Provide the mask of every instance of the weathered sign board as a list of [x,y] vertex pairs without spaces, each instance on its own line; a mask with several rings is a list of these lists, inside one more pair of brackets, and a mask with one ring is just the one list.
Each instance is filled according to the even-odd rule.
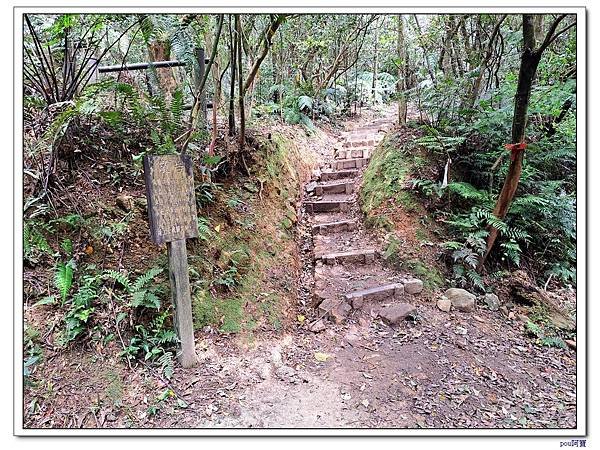
[[197,216],[192,166],[192,162],[189,156],[172,155],[144,156],[144,169],[148,207],[150,231],[153,242],[160,245],[166,242],[170,242],[181,239],[198,237]]
[[175,327],[179,337],[181,348],[178,356],[183,367],[192,367],[197,361],[195,350],[191,301],[187,258],[186,239],[198,236],[196,206],[193,177],[192,162],[189,156],[174,155],[144,156],[144,170],[150,231],[153,242],[160,245],[166,242],[169,261],[169,274],[173,304],[175,309]]

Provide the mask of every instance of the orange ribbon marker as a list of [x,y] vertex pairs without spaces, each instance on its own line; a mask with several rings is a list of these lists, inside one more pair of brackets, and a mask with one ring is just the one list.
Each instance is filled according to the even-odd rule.
[[511,161],[515,161],[517,155],[519,151],[524,151],[527,146],[528,145],[524,142],[520,142],[522,143],[510,144],[505,144],[505,148],[510,151],[511,151]]

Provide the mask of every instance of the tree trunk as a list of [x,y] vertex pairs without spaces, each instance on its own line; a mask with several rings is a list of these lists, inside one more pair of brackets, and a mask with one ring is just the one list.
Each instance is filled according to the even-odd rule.
[[399,63],[398,68],[398,80],[397,84],[398,98],[398,117],[399,125],[406,125],[407,108],[406,95],[405,97],[406,84],[405,80],[406,76],[406,55],[403,18],[402,14],[397,16],[398,22],[398,34],[397,39]]
[[372,85],[371,90],[372,88],[373,103],[375,103],[376,95],[377,82],[378,60],[378,43],[379,35],[377,26],[375,30],[374,43],[374,57],[372,78]]
[[237,38],[235,41],[231,25],[231,14],[229,18],[230,52],[230,86],[229,99],[228,124],[229,136],[234,136],[236,128],[235,125],[235,112],[234,108],[235,84],[237,68],[236,66],[237,44]]
[[242,31],[241,18],[238,13],[235,17],[236,28],[237,54],[238,78],[238,105],[240,121],[239,140],[239,148],[240,152],[243,151],[245,144],[245,109],[244,100],[245,92],[243,78],[242,53],[243,52],[242,45]]
[[[523,17],[523,27],[524,47],[522,52],[514,110],[511,140],[513,144],[524,142],[527,122],[527,112],[532,85],[542,53],[534,50],[535,41],[532,15],[526,14]],[[516,192],[522,171],[524,153],[523,150],[512,150],[508,173],[494,209],[493,214],[500,219],[504,219],[509,209]],[[491,250],[498,235],[498,229],[490,227],[486,252],[481,261],[480,267],[485,261]]]
[[[168,103],[169,102],[177,85],[173,71],[173,68],[168,67],[166,68],[161,68],[155,69],[156,71],[159,87],[164,96]],[[165,61],[170,59],[170,52],[169,43],[165,41],[154,41],[148,45],[148,50],[151,62]]]

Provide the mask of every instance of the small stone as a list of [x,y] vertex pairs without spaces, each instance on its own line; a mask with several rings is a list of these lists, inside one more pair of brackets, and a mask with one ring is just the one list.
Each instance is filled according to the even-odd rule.
[[457,326],[455,330],[455,333],[461,335],[466,335],[468,331],[467,330],[467,329],[463,327]]
[[576,341],[572,340],[565,340],[565,343],[570,347],[575,350],[576,348]]
[[346,318],[351,311],[351,307],[347,302],[343,301],[329,312],[329,317],[337,324],[341,324]]
[[281,379],[281,380],[288,381],[296,375],[296,371],[292,368],[284,365],[284,366],[279,367],[276,371],[276,373],[277,377]]
[[312,181],[306,185],[305,189],[307,193],[313,192],[316,188],[317,187],[317,183],[316,181]]
[[497,295],[493,294],[485,294],[484,298],[484,302],[488,307],[490,310],[495,311],[499,309],[500,307],[500,301]]
[[116,201],[117,206],[123,210],[128,212],[132,209],[133,205],[133,197],[129,195],[125,194],[120,194],[122,195],[117,196]]
[[278,350],[274,349],[271,352],[271,361],[274,365],[279,366],[282,364],[282,356],[280,352]]
[[509,312],[507,307],[503,305],[499,308],[500,312],[507,316],[508,316]]
[[455,288],[451,288],[446,291],[444,295],[451,301],[452,305],[456,310],[464,312],[469,312],[475,310],[475,301],[476,297],[471,293],[463,289]]
[[445,298],[442,298],[437,301],[437,307],[441,310],[445,312],[450,312],[451,307],[452,303],[449,299]]
[[517,314],[517,319],[522,322],[526,323],[530,320],[529,319],[526,315],[521,314]]
[[320,319],[310,325],[309,329],[311,332],[318,333],[326,329],[326,326],[323,320]]
[[410,304],[402,303],[382,307],[379,312],[379,316],[385,321],[392,325],[395,325],[399,323],[410,315],[412,315],[416,312],[416,308]]
[[423,288],[423,283],[421,280],[417,279],[413,279],[404,283],[404,291],[409,294],[416,294],[422,292]]
[[261,379],[266,380],[270,378],[272,374],[272,366],[268,363],[264,363],[259,369],[259,375]]
[[513,320],[515,317],[515,313],[511,311],[508,314],[508,318],[509,320]]
[[477,321],[483,323],[485,322],[485,318],[484,320],[482,317],[475,315],[473,315],[473,318]]

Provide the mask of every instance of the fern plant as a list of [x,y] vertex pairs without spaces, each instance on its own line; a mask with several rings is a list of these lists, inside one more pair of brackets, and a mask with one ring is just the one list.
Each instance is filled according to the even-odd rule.
[[132,283],[126,274],[112,270],[106,271],[104,277],[119,283],[127,295],[127,299],[131,307],[143,307],[151,309],[159,310],[161,306],[161,302],[160,297],[164,292],[162,285],[158,284],[151,285],[150,283],[160,274],[163,272],[163,268],[153,267],[146,272],[135,279]]
[[73,280],[73,274],[75,266],[74,260],[71,260],[66,263],[61,261],[57,262],[55,267],[54,280],[54,285],[58,290],[63,304],[64,304],[72,286]]
[[25,221],[23,229],[23,247],[24,259],[33,264],[37,263],[42,255],[52,255],[53,252],[46,238],[44,233],[51,233],[54,231],[52,226],[48,223],[37,221]]
[[149,327],[140,324],[135,326],[135,335],[130,339],[129,343],[126,347],[120,354],[121,356],[131,360],[139,357],[143,357],[143,359],[158,366],[167,379],[172,377],[174,369],[173,352],[179,340],[172,326],[167,326],[167,320],[170,311],[166,310],[154,317]]
[[89,274],[82,277],[77,292],[72,296],[68,310],[64,317],[65,329],[62,339],[63,343],[68,343],[73,341],[79,337],[86,329],[91,316],[95,310],[93,303],[98,297],[100,283],[102,278],[96,274]]

